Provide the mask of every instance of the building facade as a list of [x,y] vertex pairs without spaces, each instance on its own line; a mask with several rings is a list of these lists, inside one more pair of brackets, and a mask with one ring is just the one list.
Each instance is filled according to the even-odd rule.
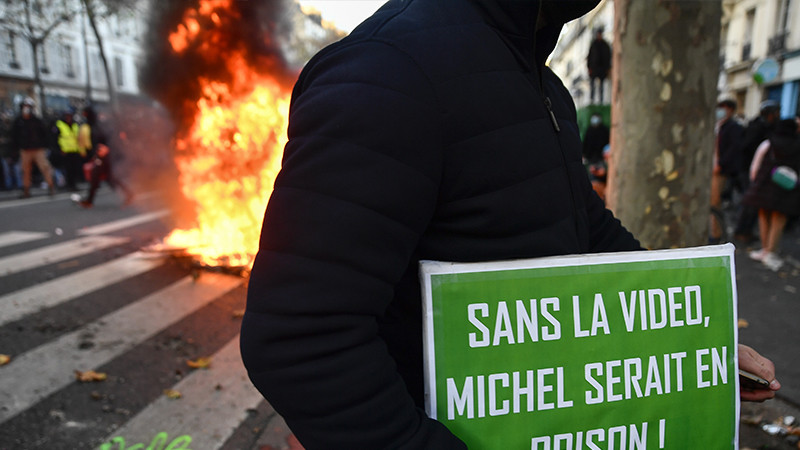
[[721,47],[723,71],[720,75],[720,96],[735,98],[740,106],[740,111],[749,117],[757,114],[760,102],[767,99],[781,102],[781,116],[786,117],[794,116],[798,111],[798,100],[800,81],[800,9],[800,0],[725,0],[723,4],[722,35]]
[[[49,6],[33,2],[30,25],[24,16],[24,1],[3,2],[0,6],[0,111],[13,113],[22,99],[27,96],[40,100],[44,95],[48,114],[90,102],[101,103],[109,101],[109,91],[97,41],[79,0],[68,0],[64,3],[54,2]],[[110,71],[111,79],[118,95],[139,96],[138,73],[144,59],[143,38],[146,28],[144,20],[146,14],[138,10],[131,10],[104,18],[98,18],[97,23]],[[35,84],[33,50],[30,35],[40,36],[57,21],[58,23],[38,47],[38,68],[45,91],[41,93]],[[147,2],[137,2],[139,8],[146,7]],[[64,14],[64,21],[58,20],[60,14]],[[54,10],[52,4],[58,4],[58,10]]]
[[[800,0],[723,0],[720,45],[721,58],[718,90],[720,98],[732,98],[737,101],[740,115],[749,118],[758,114],[760,102],[769,99],[780,101],[782,117],[791,117],[798,113],[798,100],[800,96],[800,30]],[[590,103],[586,57],[593,35],[593,29],[604,27],[604,37],[613,47],[614,0],[603,0],[599,6],[589,14],[565,26],[550,65],[574,95],[577,107],[582,108]]]

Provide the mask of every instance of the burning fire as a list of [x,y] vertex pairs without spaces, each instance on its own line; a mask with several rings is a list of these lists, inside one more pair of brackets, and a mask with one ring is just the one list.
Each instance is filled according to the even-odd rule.
[[218,27],[225,19],[236,20],[236,13],[231,10],[232,0],[201,0],[198,8],[186,10],[182,22],[168,39],[175,54],[195,50],[210,61],[221,60],[231,77],[225,82],[199,76],[200,90],[199,98],[194,99],[194,118],[175,139],[176,161],[182,193],[196,204],[196,223],[193,229],[174,229],[165,239],[166,245],[184,248],[203,264],[251,267],[257,249],[262,218],[280,163],[286,136],[289,101],[289,91],[268,74],[260,73],[248,63],[243,51],[216,48],[214,32],[205,33],[205,27]]

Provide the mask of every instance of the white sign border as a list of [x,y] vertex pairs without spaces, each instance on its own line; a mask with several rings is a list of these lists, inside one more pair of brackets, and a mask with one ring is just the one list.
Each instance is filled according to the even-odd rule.
[[[487,262],[461,263],[424,260],[420,261],[420,276],[423,304],[423,357],[425,410],[430,418],[437,419],[436,407],[435,364],[435,356],[433,330],[432,275],[533,269],[537,268],[593,265],[685,259],[693,259],[713,257],[728,257],[730,263],[733,304],[734,356],[734,369],[735,393],[740,391],[738,372],[738,297],[734,254],[735,246],[730,243],[719,245],[713,245],[689,248],[573,255]],[[735,424],[733,448],[738,450],[739,444],[740,399],[737,394],[735,405]]]

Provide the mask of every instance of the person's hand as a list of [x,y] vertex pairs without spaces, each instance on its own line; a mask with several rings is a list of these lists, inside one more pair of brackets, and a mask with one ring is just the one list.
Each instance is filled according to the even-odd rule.
[[739,343],[738,348],[738,356],[739,368],[756,375],[766,380],[770,381],[770,385],[762,389],[745,387],[740,383],[740,398],[744,401],[755,401],[759,402],[775,397],[775,391],[779,390],[781,386],[775,377],[775,368],[773,363],[748,346]]

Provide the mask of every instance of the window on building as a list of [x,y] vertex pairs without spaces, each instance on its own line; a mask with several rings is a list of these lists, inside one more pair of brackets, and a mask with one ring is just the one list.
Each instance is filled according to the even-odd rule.
[[112,31],[116,37],[121,37],[122,33],[121,28],[118,17],[115,15],[116,16],[112,16],[110,21],[111,23],[111,27]]
[[768,43],[768,55],[775,55],[786,50],[787,27],[789,18],[788,16],[790,7],[791,7],[790,0],[779,0],[780,2],[775,12],[776,14],[774,22],[774,35],[769,38]]
[[90,64],[91,78],[93,81],[97,79],[99,84],[103,84],[107,82],[104,71],[102,60],[98,51],[91,52]]
[[742,49],[742,61],[747,61],[751,59],[752,46],[753,34],[755,23],[755,18],[756,12],[755,8],[747,11],[745,19],[745,31],[743,44]]
[[39,69],[40,73],[45,74],[49,74],[50,70],[48,64],[48,50],[47,48],[48,46],[46,42],[38,46],[38,57]]
[[62,44],[60,48],[62,67],[63,72],[67,78],[74,78],[75,74],[73,58],[73,51],[72,47],[68,44]]
[[13,69],[19,69],[20,67],[17,59],[15,43],[16,37],[14,32],[9,30],[5,35],[5,39],[2,46],[2,55],[4,60],[9,62],[9,67]]
[[744,112],[746,104],[747,96],[746,90],[739,90],[734,93],[735,98],[737,103],[737,114],[742,115],[742,118],[744,118]]
[[721,71],[725,66],[727,58],[726,54],[730,43],[729,28],[728,24],[723,24],[722,29],[721,36],[723,36],[723,41],[721,42],[720,53],[720,65]]
[[124,87],[124,77],[123,62],[121,58],[115,56],[114,61],[115,72],[116,78],[116,82],[118,87]]

